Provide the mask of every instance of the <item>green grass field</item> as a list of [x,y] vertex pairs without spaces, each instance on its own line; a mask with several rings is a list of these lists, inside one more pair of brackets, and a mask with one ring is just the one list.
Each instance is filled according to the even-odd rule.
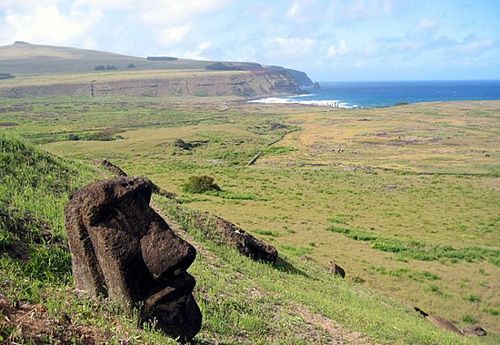
[[[332,337],[327,320],[338,322],[343,327],[345,339],[356,339],[355,331],[366,335],[358,341],[416,344],[497,343],[499,339],[500,285],[500,167],[499,118],[500,102],[430,103],[379,109],[339,110],[299,106],[262,106],[229,99],[130,99],[49,98],[0,100],[0,131],[40,146],[44,150],[66,158],[55,162],[72,170],[45,180],[37,176],[39,170],[61,171],[60,165],[39,167],[14,160],[18,153],[12,153],[5,167],[18,164],[27,175],[7,171],[9,184],[2,184],[2,200],[12,200],[12,213],[25,208],[48,224],[57,236],[64,238],[62,209],[70,189],[104,175],[92,167],[93,160],[107,158],[130,174],[148,176],[164,189],[177,193],[180,206],[157,198],[156,203],[165,216],[176,220],[203,249],[191,271],[198,281],[196,296],[206,319],[199,341],[230,343],[328,343]],[[212,243],[188,222],[190,210],[208,211],[221,216],[277,247],[286,264],[277,268],[253,262],[224,247]],[[26,270],[4,255],[1,270],[13,280],[7,288],[9,298],[24,298],[49,304],[62,295],[76,317],[85,308],[94,308],[71,295],[68,259],[43,272],[61,272],[35,283],[28,279],[38,269]],[[413,305],[446,318],[461,326],[478,323],[491,333],[486,338],[459,338],[438,330],[410,310]],[[138,332],[110,306],[103,308],[95,326],[102,329],[107,317],[121,327],[116,339],[130,333],[139,338],[138,343],[162,341],[156,332]],[[182,185],[194,175],[211,175],[223,191],[198,194],[182,192]],[[347,280],[336,279],[327,271],[328,261],[335,261],[347,271]],[[173,145],[178,138],[195,145],[187,150]],[[258,151],[263,153],[253,166],[246,165]],[[33,179],[44,182],[29,188],[23,183]],[[94,322],[84,316],[78,321],[86,325]],[[28,201],[39,195],[36,204]]]

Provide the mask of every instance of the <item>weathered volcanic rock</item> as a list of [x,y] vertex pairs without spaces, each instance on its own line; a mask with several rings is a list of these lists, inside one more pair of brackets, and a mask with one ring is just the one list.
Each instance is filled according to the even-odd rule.
[[255,260],[260,260],[275,263],[277,259],[278,255],[276,248],[254,237],[232,223],[220,217],[214,216],[217,231],[220,233],[227,244],[234,246],[239,250],[239,252]]
[[120,177],[124,177],[129,176],[121,168],[112,163],[108,160],[107,159],[103,159],[103,160],[99,162],[100,165],[109,171],[113,174]]
[[439,316],[435,315],[431,315],[425,312],[419,308],[418,307],[414,307],[415,311],[416,311],[421,315],[427,319],[437,327],[443,329],[444,329],[457,334],[462,335],[464,334],[464,332],[453,324],[453,323]]
[[464,334],[480,336],[485,336],[487,335],[487,331],[485,329],[478,325],[474,325],[472,326],[468,326],[462,329],[462,330]]
[[333,274],[338,276],[344,279],[346,274],[345,271],[341,266],[334,262],[330,261],[330,270]]
[[153,185],[149,180],[135,177],[122,177],[115,179],[93,183],[79,190],[75,193],[66,207],[66,224],[72,257],[72,265],[77,288],[85,291],[94,296],[102,295],[120,303],[129,308],[141,306],[141,323],[156,319],[156,326],[167,334],[185,341],[193,338],[201,328],[201,313],[192,295],[195,281],[186,271],[195,259],[196,251],[191,245],[175,235],[164,220],[149,206]]

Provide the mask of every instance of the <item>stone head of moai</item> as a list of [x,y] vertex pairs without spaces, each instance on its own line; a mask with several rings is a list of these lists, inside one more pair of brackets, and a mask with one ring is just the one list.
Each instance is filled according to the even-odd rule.
[[82,290],[95,297],[100,296],[119,302],[127,308],[140,308],[141,323],[155,321],[156,327],[169,335],[184,341],[192,339],[201,329],[201,312],[192,295],[196,280],[186,271],[195,259],[196,251],[191,245],[177,236],[166,223],[150,206],[153,185],[149,180],[136,177],[121,177],[115,179],[96,182],[80,189],[73,195],[65,210],[67,232],[72,256],[72,266],[77,289]]

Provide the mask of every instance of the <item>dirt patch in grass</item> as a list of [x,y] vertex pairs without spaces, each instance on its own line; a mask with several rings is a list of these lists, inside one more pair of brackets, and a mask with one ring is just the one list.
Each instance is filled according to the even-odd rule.
[[[337,322],[320,314],[315,313],[300,305],[293,305],[293,311],[302,318],[306,324],[315,328],[319,328],[328,334],[332,339],[334,344],[346,344],[344,343],[362,345],[375,344],[367,338],[368,337],[358,332],[348,330]],[[311,334],[315,334],[318,332],[313,330]]]
[[61,315],[59,319],[51,318],[48,313],[47,309],[42,305],[38,304],[20,303],[12,303],[0,295],[0,343],[5,344],[27,343],[40,344],[91,344],[104,343],[111,335],[87,326],[73,324],[71,318],[66,314]]

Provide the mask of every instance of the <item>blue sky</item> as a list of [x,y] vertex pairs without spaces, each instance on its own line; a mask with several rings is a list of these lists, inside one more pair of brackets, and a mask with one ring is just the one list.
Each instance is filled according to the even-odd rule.
[[0,45],[6,45],[18,40],[41,44],[73,46],[110,51],[140,56],[166,55],[190,58],[218,60],[250,61],[287,66],[305,71],[315,80],[408,80],[431,79],[500,79],[500,0],[417,0],[277,0],[273,1],[199,0],[46,0],[0,0]]

